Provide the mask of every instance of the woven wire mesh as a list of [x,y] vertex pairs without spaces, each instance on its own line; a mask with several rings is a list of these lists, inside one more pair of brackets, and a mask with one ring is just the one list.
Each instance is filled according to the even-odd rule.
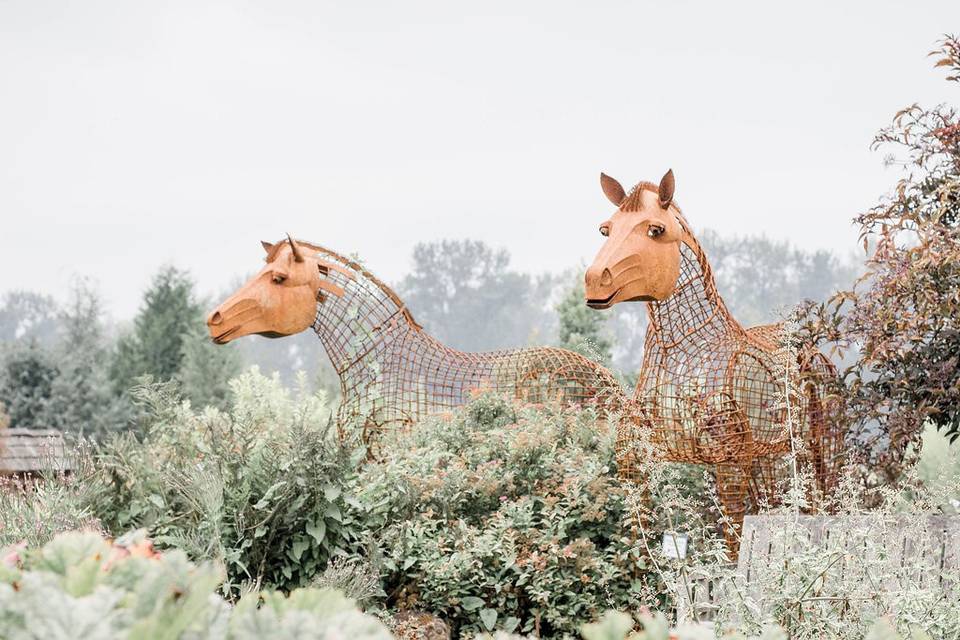
[[[788,472],[784,460],[791,450],[786,407],[793,406],[803,445],[800,463],[813,472],[817,493],[827,495],[834,486],[843,454],[843,438],[830,419],[832,409],[824,382],[837,374],[827,359],[817,352],[796,354],[784,350],[784,328],[777,324],[744,329],[731,317],[716,289],[707,259],[695,241],[681,244],[681,271],[674,294],[666,301],[648,304],[649,320],[643,364],[632,401],[625,401],[621,386],[607,369],[578,354],[563,349],[540,347],[480,353],[463,352],[444,345],[425,332],[395,293],[355,261],[317,245],[309,245],[336,268],[327,271],[327,280],[343,289],[343,295],[320,296],[313,326],[341,380],[340,423],[360,423],[366,440],[372,444],[385,429],[406,428],[426,416],[463,406],[478,391],[491,391],[533,403],[553,401],[596,407],[601,415],[625,410],[618,424],[616,444],[620,474],[636,482],[642,472],[639,443],[650,443],[658,459],[716,466],[717,490],[726,514],[739,530],[744,514],[762,502],[776,503],[778,486]],[[731,545],[736,532],[727,532]]]
[[768,325],[745,329],[733,319],[718,293],[705,255],[681,219],[688,241],[680,242],[681,258],[680,276],[673,294],[665,301],[648,303],[649,321],[642,368],[631,404],[617,430],[617,453],[621,475],[635,482],[642,479],[644,457],[651,451],[659,459],[675,462],[715,465],[718,498],[736,530],[724,532],[733,548],[745,513],[763,503],[776,504],[781,483],[790,471],[785,461],[792,450],[790,422],[798,432],[791,434],[804,442],[798,455],[800,464],[814,476],[814,494],[826,495],[833,489],[842,460],[843,438],[839,429],[832,427],[830,402],[826,393],[826,380],[837,372],[820,352],[796,352],[784,347],[788,338],[782,325]]
[[475,392],[490,391],[533,403],[557,402],[595,407],[602,415],[621,406],[625,397],[621,385],[607,369],[576,353],[561,348],[539,347],[478,353],[458,351],[439,342],[423,330],[396,294],[357,262],[320,246],[303,243],[318,252],[321,259],[340,267],[326,271],[326,278],[343,289],[344,294],[319,296],[314,328],[340,378],[342,395],[339,422],[362,424],[366,441],[373,442],[384,429],[404,428],[430,414],[448,411],[469,401]]

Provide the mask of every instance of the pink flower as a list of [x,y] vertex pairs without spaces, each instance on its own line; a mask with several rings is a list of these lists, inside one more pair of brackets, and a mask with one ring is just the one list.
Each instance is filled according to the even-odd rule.
[[20,553],[26,549],[26,543],[25,541],[7,548],[7,553],[0,557],[0,565],[1,565],[11,568],[16,568],[20,562]]

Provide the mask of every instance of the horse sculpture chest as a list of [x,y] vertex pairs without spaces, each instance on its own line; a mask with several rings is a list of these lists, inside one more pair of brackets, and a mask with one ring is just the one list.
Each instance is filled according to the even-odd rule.
[[[790,446],[785,424],[786,376],[791,375],[789,360],[777,359],[779,328],[774,326],[745,331],[730,317],[719,296],[715,295],[706,262],[697,248],[682,244],[681,249],[681,283],[667,301],[648,303],[650,323],[645,344],[644,362],[634,396],[634,419],[650,425],[657,445],[656,449],[663,457],[678,461],[716,464],[742,461],[743,457],[783,454]],[[752,441],[751,453],[743,451],[748,440]]]

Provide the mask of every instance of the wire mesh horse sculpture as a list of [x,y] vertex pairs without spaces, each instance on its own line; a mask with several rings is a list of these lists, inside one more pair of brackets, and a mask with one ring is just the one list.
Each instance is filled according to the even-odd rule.
[[[715,465],[718,496],[736,531],[724,531],[732,547],[749,503],[776,502],[777,479],[783,472],[782,461],[791,450],[791,435],[802,439],[805,445],[801,460],[812,469],[818,493],[828,493],[835,483],[843,444],[842,434],[827,425],[828,400],[823,381],[837,373],[828,360],[817,351],[794,352],[784,347],[786,338],[782,324],[743,328],[731,315],[716,288],[708,260],[679,208],[673,203],[674,177],[670,170],[658,184],[640,182],[628,195],[617,181],[601,173],[602,190],[618,209],[599,229],[607,239],[585,276],[587,305],[601,309],[629,301],[647,301],[649,321],[642,366],[631,406],[618,427],[617,450],[621,473],[629,479],[638,480],[641,432],[646,434],[657,457],[669,461]],[[798,433],[790,434],[788,415],[795,422]]]
[[338,423],[359,422],[363,427],[365,440],[371,442],[382,429],[409,426],[428,414],[450,410],[467,402],[474,391],[485,390],[509,394],[524,401],[535,403],[558,400],[567,404],[594,405],[602,412],[618,409],[625,399],[622,387],[607,369],[576,353],[564,349],[540,347],[480,353],[463,352],[444,345],[425,332],[396,294],[357,262],[318,245],[288,238],[277,243],[262,243],[267,253],[265,267],[207,317],[210,336],[219,345],[244,335],[257,334],[272,337],[288,336],[313,327],[340,379],[342,395]]

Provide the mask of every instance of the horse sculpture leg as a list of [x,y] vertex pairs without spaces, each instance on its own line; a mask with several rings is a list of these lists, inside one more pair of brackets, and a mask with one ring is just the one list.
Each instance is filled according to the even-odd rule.
[[751,513],[758,513],[762,507],[776,506],[779,501],[782,480],[787,472],[785,470],[789,465],[788,461],[783,457],[775,455],[762,457],[755,460],[751,472],[749,493],[751,502]]
[[749,467],[728,463],[716,465],[716,476],[717,490],[724,516],[728,520],[723,526],[723,533],[728,548],[732,556],[736,556],[739,545],[739,538],[747,506],[748,487],[750,474]]
[[814,478],[815,500],[820,503],[828,500],[836,486],[844,459],[845,447],[839,400],[830,394],[830,385],[838,380],[837,368],[820,352],[812,349],[801,355],[800,364],[801,380],[805,398],[804,440],[807,460]]

